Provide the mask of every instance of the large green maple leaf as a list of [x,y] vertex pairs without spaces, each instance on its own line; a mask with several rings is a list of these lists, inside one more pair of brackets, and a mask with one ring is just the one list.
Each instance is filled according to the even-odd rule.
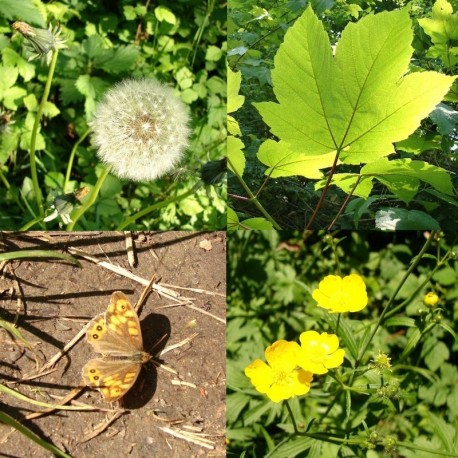
[[272,72],[273,87],[278,103],[266,102],[254,104],[273,133],[280,139],[279,143],[268,141],[260,147],[258,158],[271,168],[266,172],[277,176],[298,175],[316,178],[318,169],[331,166],[337,152],[341,163],[356,164],[372,162],[394,152],[393,143],[407,138],[444,97],[455,78],[430,71],[407,74],[410,59],[413,51],[411,23],[407,9],[367,16],[356,23],[349,24],[344,30],[333,54],[329,39],[321,23],[309,7],[288,31],[276,55]]

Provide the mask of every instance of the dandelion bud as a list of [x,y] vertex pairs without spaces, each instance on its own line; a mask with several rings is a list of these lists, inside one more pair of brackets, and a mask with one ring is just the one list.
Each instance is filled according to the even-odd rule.
[[60,25],[53,28],[50,24],[48,29],[35,28],[24,22],[17,21],[12,24],[12,28],[22,34],[26,39],[30,50],[35,53],[31,55],[28,60],[32,60],[38,57],[43,58],[47,63],[49,65],[53,51],[59,49],[66,47],[65,40],[58,38],[61,32]]
[[120,177],[140,181],[154,180],[173,170],[181,159],[187,146],[190,133],[189,123],[190,119],[186,106],[174,94],[172,89],[152,79],[129,79],[121,82],[107,92],[103,99],[96,107],[93,120],[90,124],[93,130],[93,142],[98,149],[98,155],[101,160],[111,167],[111,171]]

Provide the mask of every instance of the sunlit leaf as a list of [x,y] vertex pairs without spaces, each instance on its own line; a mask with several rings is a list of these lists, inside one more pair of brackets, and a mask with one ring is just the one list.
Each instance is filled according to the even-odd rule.
[[393,143],[407,138],[418,126],[420,122],[444,97],[455,78],[434,72],[419,72],[406,75],[413,49],[410,44],[413,36],[407,9],[366,16],[356,23],[350,23],[343,32],[334,57],[327,34],[312,10],[308,8],[288,31],[275,59],[275,67],[272,73],[273,86],[278,103],[266,102],[254,104],[273,133],[291,147],[284,149],[286,155],[293,154],[297,157],[329,155],[328,160],[316,165],[320,168],[332,166],[333,158],[331,151],[340,151],[340,161],[349,164],[359,164],[377,160],[394,152]]

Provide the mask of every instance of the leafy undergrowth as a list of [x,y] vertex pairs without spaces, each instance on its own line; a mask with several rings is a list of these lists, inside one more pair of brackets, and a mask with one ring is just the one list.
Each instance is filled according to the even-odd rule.
[[[453,228],[458,218],[456,191],[456,127],[458,120],[456,70],[458,51],[453,44],[458,37],[458,14],[446,0],[438,0],[432,8],[419,0],[399,9],[403,2],[362,2],[360,7],[344,1],[311,2],[304,12],[300,2],[290,2],[297,6],[287,13],[277,6],[270,9],[254,6],[244,14],[254,17],[243,29],[242,14],[235,4],[230,12],[229,94],[238,101],[227,109],[234,116],[230,118],[229,166],[234,175],[229,182],[236,212],[229,213],[229,225],[234,228],[351,227],[389,229],[422,229]],[[263,218],[255,221],[246,218],[250,212]],[[256,91],[253,83],[257,79],[259,85]]]
[[[458,372],[456,361],[458,348],[455,325],[458,315],[458,239],[456,233],[399,231],[395,233],[338,231],[331,235],[324,232],[271,231],[235,231],[231,233],[228,249],[228,273],[229,279],[227,341],[227,435],[229,442],[228,456],[239,456],[243,451],[251,457],[340,456],[368,457],[387,456],[457,456],[458,420]],[[282,359],[275,359],[264,350],[278,341],[299,342],[307,331],[336,335],[345,355],[343,360],[329,358],[328,371],[314,371],[312,384],[305,383],[305,393],[276,403],[263,394],[289,396],[285,390],[294,379],[289,379]],[[355,292],[334,287],[336,276],[345,277],[361,276],[366,286],[366,306],[360,284],[352,287]],[[257,391],[244,372],[250,364],[252,381],[257,368],[262,370],[261,389]],[[269,380],[270,369],[263,365],[266,360],[273,371],[280,366],[278,377]],[[325,353],[340,352],[324,346]],[[332,297],[320,307],[317,302]],[[323,357],[317,352],[315,364]]]
[[[69,0],[45,3],[28,0],[8,0],[1,3],[0,16],[0,105],[2,137],[0,148],[0,176],[4,192],[0,192],[1,228],[6,229],[44,228],[51,229],[62,223],[58,217],[44,224],[43,217],[51,215],[54,209],[67,214],[78,210],[78,201],[86,202],[88,190],[92,192],[98,181],[103,183],[97,197],[76,223],[74,229],[150,228],[161,229],[179,228],[188,229],[225,227],[225,185],[207,185],[201,179],[202,164],[225,156],[226,130],[226,67],[224,58],[226,43],[226,9],[217,2],[184,1],[151,3],[128,0],[121,2],[76,2]],[[132,182],[110,174],[103,180],[104,168],[91,145],[88,126],[96,104],[107,90],[120,80],[131,78],[155,78],[173,88],[177,96],[188,106],[192,119],[190,145],[176,172],[151,182]],[[50,92],[36,140],[36,160],[38,193],[33,181],[30,158],[31,134],[47,78],[49,67],[39,60],[29,61],[24,46],[27,40],[10,28],[13,20],[22,21],[39,28],[47,28],[47,24],[60,24],[67,48],[59,50]],[[37,205],[37,194],[42,194],[43,206]]]

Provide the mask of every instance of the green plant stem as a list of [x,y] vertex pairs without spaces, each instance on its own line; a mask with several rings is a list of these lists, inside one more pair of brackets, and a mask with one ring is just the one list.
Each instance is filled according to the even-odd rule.
[[341,149],[338,149],[331,169],[329,173],[328,172],[328,177],[326,182],[319,200],[311,217],[308,223],[304,229],[304,231],[308,230],[311,226],[316,218],[317,215],[323,203],[325,197],[330,186],[331,181],[336,169],[338,160],[340,153]]
[[386,313],[385,318],[388,318],[394,315],[398,311],[402,309],[413,300],[424,287],[430,282],[432,278],[439,269],[448,261],[451,256],[452,250],[449,250],[443,260],[438,262],[436,266],[432,270],[425,279],[416,289],[409,297],[400,304],[396,306],[388,312]]
[[295,419],[294,415],[287,399],[286,401],[285,399],[284,404],[286,405],[289,415],[290,415],[294,430],[294,433],[297,434],[299,433]]
[[180,201],[193,194],[200,188],[202,184],[200,182],[193,187],[193,188],[186,192],[175,197],[162,202],[157,203],[127,218],[117,226],[116,230],[122,230],[130,224],[135,222],[139,218],[144,216],[150,213],[166,206],[172,203]]
[[39,185],[36,164],[35,152],[36,150],[36,141],[38,130],[44,107],[49,95],[54,72],[55,70],[58,55],[58,51],[56,48],[53,52],[43,96],[37,111],[31,135],[30,152],[30,161],[31,177],[33,185],[36,203],[37,203],[39,215],[43,217],[44,213],[41,191]]
[[28,230],[36,224],[42,223],[43,218],[42,216],[38,216],[33,219],[29,221],[23,226],[20,229],[20,231],[24,231]]
[[194,68],[193,67],[197,52],[200,41],[203,35],[203,32],[205,28],[210,21],[210,18],[214,8],[215,2],[215,0],[207,0],[207,5],[206,14],[204,20],[202,21],[200,26],[195,37],[193,44],[194,49],[193,56],[191,62],[191,68]]
[[350,199],[354,193],[362,178],[362,177],[363,176],[359,175],[354,185],[348,194],[345,200],[339,209],[336,215],[333,220],[330,224],[326,230],[331,231],[333,227],[337,220],[345,209],[348,204]]
[[281,226],[276,222],[264,208],[259,201],[255,195],[253,194],[241,175],[236,171],[236,169],[231,162],[230,158],[228,157],[229,164],[231,167],[231,169],[237,177],[242,186],[245,190],[248,195],[249,195],[250,199],[267,220],[271,222],[274,228],[281,231]]
[[73,212],[71,216],[72,222],[68,224],[66,229],[69,231],[72,231],[76,223],[81,216],[93,205],[97,198],[101,188],[103,184],[111,169],[110,167],[105,167],[102,172],[97,181],[93,189],[92,189],[84,203]]
[[[420,262],[423,256],[426,252],[431,244],[435,239],[439,231],[431,231],[428,238],[419,253],[414,259],[409,268],[399,283],[388,302],[384,308],[369,338],[366,342],[364,346],[361,350],[355,362],[354,366],[355,370],[359,365],[363,356],[367,350],[373,339],[378,329],[382,324],[384,319],[395,299],[400,290],[411,274],[416,268]],[[356,371],[354,371],[351,378],[353,381]]]
[[67,191],[67,187],[70,180],[70,177],[76,151],[78,147],[85,139],[89,134],[91,131],[91,129],[87,129],[83,134],[75,143],[71,151],[71,152],[68,163],[67,168],[66,174],[63,186],[63,193],[70,192],[70,190]]
[[[4,183],[5,187],[8,191],[11,190],[11,186],[4,174],[0,166],[0,180]],[[21,202],[14,192],[11,192],[11,196],[20,209],[24,212],[25,212],[25,209]]]

